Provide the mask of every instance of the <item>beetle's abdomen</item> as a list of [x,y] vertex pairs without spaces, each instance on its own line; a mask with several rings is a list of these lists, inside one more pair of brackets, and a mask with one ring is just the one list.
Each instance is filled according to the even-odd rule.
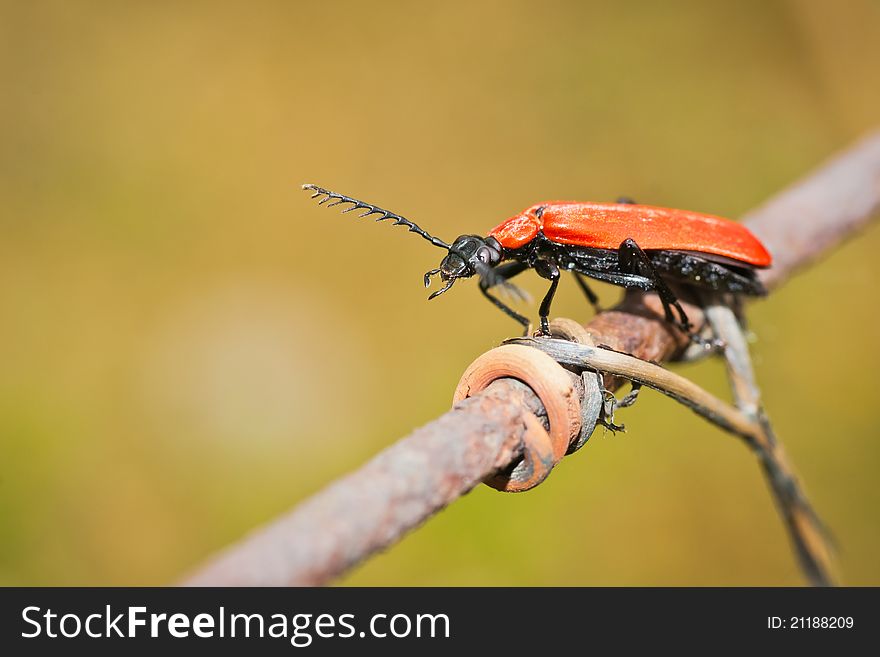
[[[759,240],[746,228],[740,224],[720,217],[690,211],[630,204],[556,202],[534,206],[525,213],[540,221],[544,236],[556,243],[614,250],[627,238],[632,238],[643,250],[679,250],[723,256],[756,267],[768,267],[772,261],[771,255]],[[536,215],[541,207],[540,220]]]

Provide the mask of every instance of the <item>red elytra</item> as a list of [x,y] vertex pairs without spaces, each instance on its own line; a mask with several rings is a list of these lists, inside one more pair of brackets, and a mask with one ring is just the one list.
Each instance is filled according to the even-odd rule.
[[772,257],[766,248],[745,226],[721,217],[690,211],[634,204],[554,201],[535,205],[501,223],[489,232],[504,248],[517,249],[532,241],[541,231],[547,239],[555,243],[603,249],[616,249],[625,239],[632,238],[644,250],[674,250],[689,251],[726,257],[759,268],[769,267],[772,263]]

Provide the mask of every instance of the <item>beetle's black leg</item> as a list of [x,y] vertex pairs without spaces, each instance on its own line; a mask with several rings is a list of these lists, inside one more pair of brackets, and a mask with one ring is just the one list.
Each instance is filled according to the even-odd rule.
[[619,401],[611,391],[605,388],[602,376],[598,374],[599,388],[603,396],[602,415],[603,423],[605,427],[613,431],[625,431],[625,425],[617,425],[614,420],[616,410],[632,406],[637,400],[642,384],[634,381],[631,382],[631,391]]
[[514,311],[501,301],[495,297],[484,287],[480,286],[480,289],[483,295],[498,308],[510,317],[521,324],[523,326],[524,334],[528,335],[529,326],[530,322],[527,318]]
[[599,301],[598,297],[595,293],[589,286],[585,279],[585,276],[580,273],[575,271],[574,274],[577,282],[584,294],[597,313],[602,310],[598,303]]
[[632,204],[634,205],[638,203],[635,200],[630,197],[626,196],[622,196],[617,199],[616,198],[616,203],[621,204]]
[[[481,293],[492,303],[503,312],[523,326],[524,334],[528,334],[529,326],[530,322],[527,318],[514,311],[488,291],[490,287],[486,279],[481,278],[479,285]],[[496,282],[497,281],[508,279],[526,270],[528,267],[523,263],[516,261],[503,264],[494,268]]]
[[[663,280],[646,254],[633,239],[629,238],[622,242],[618,250],[619,267],[622,272],[630,273],[645,277],[651,281],[654,289],[658,294],[663,305],[666,320],[671,323],[676,324],[686,333],[690,336],[692,327],[682,307],[673,293]],[[680,321],[676,322],[671,309],[673,305],[679,313]]]
[[545,260],[537,260],[534,265],[536,273],[540,276],[551,281],[550,287],[542,301],[539,309],[540,321],[540,333],[546,336],[550,335],[549,323],[548,318],[552,301],[558,285],[560,274],[559,270],[555,263]]
[[625,397],[615,403],[615,409],[631,407],[636,401],[643,384],[633,381],[631,383],[631,390]]
[[620,431],[626,432],[625,425],[617,425],[614,421],[614,413],[618,403],[613,393],[604,386],[604,379],[601,373],[596,372],[599,390],[602,395],[602,403],[600,415],[598,422],[613,433]]

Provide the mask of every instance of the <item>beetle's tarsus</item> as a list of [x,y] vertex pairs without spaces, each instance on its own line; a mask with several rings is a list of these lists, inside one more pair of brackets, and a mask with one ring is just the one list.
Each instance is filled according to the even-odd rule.
[[603,417],[601,417],[596,421],[600,424],[607,430],[611,431],[612,434],[621,433],[626,433],[626,426],[622,424],[621,425],[617,425]]

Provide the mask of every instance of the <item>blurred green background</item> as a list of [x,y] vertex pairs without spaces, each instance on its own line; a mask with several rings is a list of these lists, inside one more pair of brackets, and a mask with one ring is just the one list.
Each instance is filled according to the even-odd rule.
[[[167,584],[216,550],[352,469],[405,433],[445,411],[461,371],[475,356],[517,330],[467,283],[428,305],[420,277],[442,254],[404,231],[316,208],[298,185],[312,181],[394,209],[448,240],[463,232],[483,232],[525,206],[550,198],[609,200],[626,193],[641,201],[737,217],[879,123],[880,3],[870,0],[839,2],[545,2],[4,3],[0,17],[2,238],[0,244],[0,584]],[[509,585],[781,585],[802,583],[755,459],[740,444],[654,392],[621,414],[629,433],[594,437],[582,452],[561,464],[547,483],[527,495],[503,495],[482,486],[395,547],[344,578],[342,584]],[[880,585],[880,506],[876,332],[880,231],[873,228],[750,310],[756,364],[770,413],[820,513],[837,536],[843,583]],[[727,394],[722,365],[705,363],[678,369],[719,394]],[[591,312],[572,283],[564,280],[555,313],[587,319]],[[537,296],[545,286],[527,276],[523,284]],[[605,287],[605,304],[620,293]]]

